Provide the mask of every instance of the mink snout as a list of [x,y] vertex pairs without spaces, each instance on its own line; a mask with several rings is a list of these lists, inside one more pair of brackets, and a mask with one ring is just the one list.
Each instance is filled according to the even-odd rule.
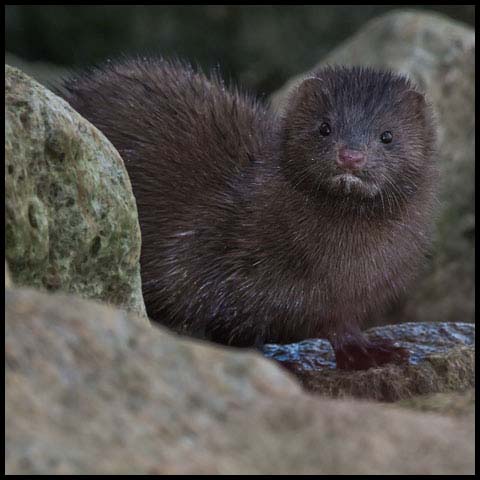
[[342,147],[338,150],[337,159],[336,157],[337,164],[340,168],[351,171],[354,170],[361,170],[365,165],[367,161],[367,154],[359,150],[355,150]]

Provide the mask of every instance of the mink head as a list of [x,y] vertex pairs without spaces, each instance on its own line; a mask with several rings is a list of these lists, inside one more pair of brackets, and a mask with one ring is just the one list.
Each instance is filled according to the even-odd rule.
[[415,192],[431,169],[434,131],[430,109],[423,96],[407,78],[388,72],[377,71],[367,68],[328,67],[318,71],[303,81],[292,95],[282,123],[283,140],[282,167],[290,183],[296,188],[301,188],[313,195],[323,192],[361,202],[395,198],[397,203]]

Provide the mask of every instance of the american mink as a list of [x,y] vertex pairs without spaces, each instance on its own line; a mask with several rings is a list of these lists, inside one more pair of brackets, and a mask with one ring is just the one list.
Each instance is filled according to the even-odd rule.
[[267,106],[234,88],[227,88],[217,73],[208,76],[186,64],[162,59],[134,59],[110,63],[65,81],[61,94],[82,115],[100,129],[120,152],[129,174],[137,203],[142,236],[141,266],[144,298],[149,317],[179,332],[234,346],[260,346],[265,343],[287,343],[320,336],[331,341],[339,369],[362,369],[389,362],[405,362],[409,352],[388,342],[369,343],[359,330],[363,319],[383,308],[404,290],[422,261],[426,250],[435,182],[434,142],[435,134],[430,106],[409,80],[391,72],[358,67],[326,67],[315,72],[292,93],[284,113],[279,118]]

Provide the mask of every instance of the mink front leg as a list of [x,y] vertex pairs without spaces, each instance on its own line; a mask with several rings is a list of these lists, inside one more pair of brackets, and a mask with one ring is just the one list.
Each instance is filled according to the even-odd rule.
[[407,364],[410,356],[409,351],[404,348],[395,346],[393,342],[387,339],[381,339],[369,340],[360,334],[341,337],[334,337],[330,339],[334,350],[337,368],[347,370],[365,370],[374,367],[384,365],[389,363],[398,364]]

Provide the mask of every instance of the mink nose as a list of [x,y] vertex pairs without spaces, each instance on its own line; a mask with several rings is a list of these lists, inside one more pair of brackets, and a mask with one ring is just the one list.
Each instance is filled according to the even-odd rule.
[[337,163],[341,168],[351,170],[358,170],[362,168],[366,163],[366,155],[362,152],[357,150],[353,150],[345,148],[341,148],[338,152],[337,159]]

